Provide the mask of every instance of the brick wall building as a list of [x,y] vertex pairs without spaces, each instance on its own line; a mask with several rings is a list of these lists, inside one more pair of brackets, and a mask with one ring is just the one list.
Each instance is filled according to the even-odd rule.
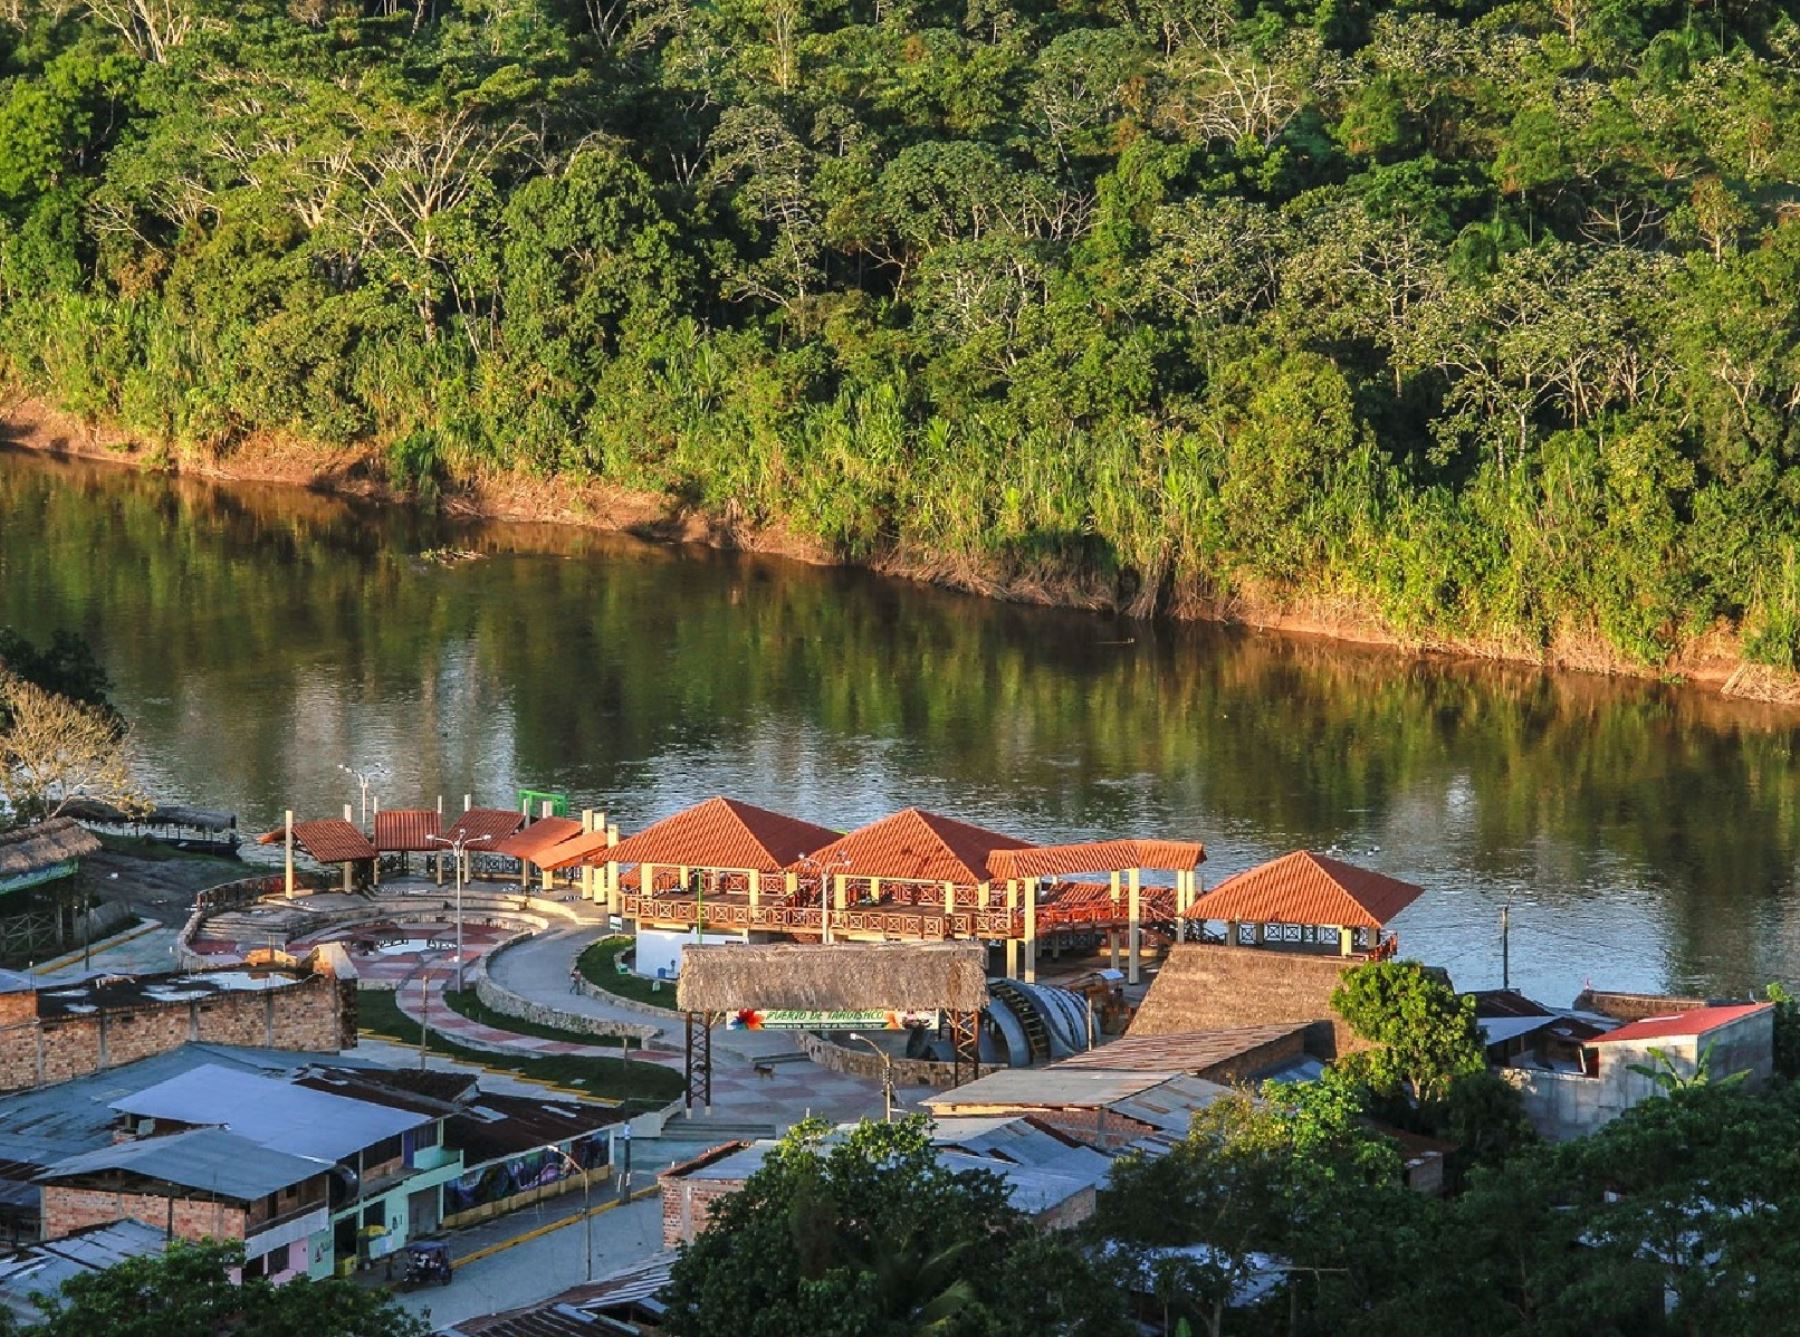
[[0,994],[0,1092],[57,1083],[165,1052],[190,1041],[317,1052],[353,1047],[356,1042],[354,985],[323,973],[233,970],[229,971],[99,980],[77,986]]

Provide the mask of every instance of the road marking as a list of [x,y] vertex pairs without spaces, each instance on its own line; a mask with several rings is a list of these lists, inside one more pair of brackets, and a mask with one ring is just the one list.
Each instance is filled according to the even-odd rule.
[[657,1191],[653,1186],[634,1191],[625,1198],[603,1203],[584,1212],[578,1211],[568,1216],[524,1232],[517,1236],[482,1247],[453,1260],[453,1265],[461,1266],[482,1260],[519,1245],[538,1239],[564,1227],[644,1198]]

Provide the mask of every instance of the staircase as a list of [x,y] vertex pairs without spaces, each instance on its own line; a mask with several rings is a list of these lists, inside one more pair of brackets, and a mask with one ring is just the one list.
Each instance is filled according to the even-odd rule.
[[990,995],[999,999],[1007,1005],[1019,1023],[1026,1036],[1031,1064],[1047,1063],[1051,1057],[1050,1039],[1043,1020],[1033,1000],[1010,979],[995,978],[988,981]]

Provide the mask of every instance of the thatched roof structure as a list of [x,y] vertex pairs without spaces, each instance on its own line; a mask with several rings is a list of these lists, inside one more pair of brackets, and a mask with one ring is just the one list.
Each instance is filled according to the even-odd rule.
[[676,1001],[683,1011],[720,1012],[754,1009],[841,1011],[881,1009],[975,1011],[987,1006],[986,951],[979,942],[940,942],[813,945],[800,944],[695,946],[685,948]]
[[87,856],[101,849],[101,842],[72,818],[58,817],[36,825],[23,827],[0,834],[0,879],[28,875],[70,860]]

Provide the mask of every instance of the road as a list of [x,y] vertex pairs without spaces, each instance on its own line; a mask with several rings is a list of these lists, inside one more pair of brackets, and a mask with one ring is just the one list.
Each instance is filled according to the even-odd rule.
[[[515,1236],[562,1217],[571,1223],[497,1253],[457,1267],[448,1287],[430,1286],[396,1295],[402,1305],[439,1328],[470,1318],[537,1303],[587,1280],[584,1227],[573,1217],[578,1214],[578,1195],[572,1195],[538,1216],[531,1208],[507,1215],[503,1220]],[[594,1277],[602,1277],[661,1249],[661,1200],[655,1194],[592,1216]],[[462,1236],[451,1237],[453,1256],[469,1247]],[[575,1215],[565,1215],[572,1205]]]

